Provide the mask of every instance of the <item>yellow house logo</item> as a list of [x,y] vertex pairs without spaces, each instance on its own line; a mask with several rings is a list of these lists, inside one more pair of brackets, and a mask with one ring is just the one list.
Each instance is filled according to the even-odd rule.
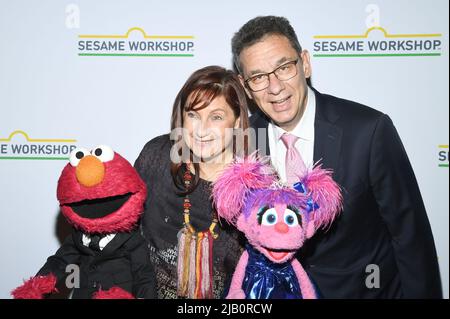
[[375,26],[366,30],[365,33],[357,35],[318,35],[314,36],[313,52],[313,57],[323,58],[354,57],[424,57],[441,56],[442,44],[442,34],[438,33],[428,34],[392,34],[382,27]]
[[78,36],[78,55],[83,57],[92,56],[100,56],[105,57],[109,56],[122,57],[193,57],[195,48],[194,36],[188,35],[148,35],[141,27],[132,27],[125,34],[113,35],[104,35],[86,34]]
[[0,138],[0,160],[68,160],[70,154],[76,147],[76,140],[72,139],[54,139],[30,138],[28,134],[21,130],[16,130],[10,134],[7,138]]

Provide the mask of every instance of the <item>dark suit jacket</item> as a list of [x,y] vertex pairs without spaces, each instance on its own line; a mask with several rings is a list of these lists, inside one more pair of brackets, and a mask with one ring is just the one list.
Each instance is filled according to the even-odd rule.
[[[298,257],[319,288],[324,298],[442,298],[442,291],[439,270],[433,237],[416,179],[404,148],[395,127],[388,116],[366,106],[320,93],[315,90],[316,100],[314,162],[321,160],[323,167],[333,169],[335,179],[343,189],[344,208],[339,218],[327,232],[319,231],[302,249]],[[268,119],[259,112],[250,118],[251,128],[268,128]],[[371,275],[375,274],[372,268],[365,268],[372,264],[378,265],[380,273],[380,287],[371,289],[366,286],[366,278],[369,283],[376,283]],[[270,154],[267,129],[265,135],[258,136],[259,139],[266,138],[266,154]]]
[[138,229],[128,233],[119,233],[99,252],[93,250],[83,245],[82,240],[82,232],[75,231],[65,239],[64,243],[58,250],[55,255],[49,257],[46,263],[37,274],[44,275],[52,273],[58,278],[58,287],[63,285],[68,274],[65,267],[70,264],[75,264],[79,266],[80,272],[80,288],[74,288],[72,298],[77,299],[88,299],[92,297],[92,294],[100,289],[107,290],[114,286],[119,287],[131,293],[135,298],[156,298],[155,279],[153,268],[150,262],[147,248],[145,242]]

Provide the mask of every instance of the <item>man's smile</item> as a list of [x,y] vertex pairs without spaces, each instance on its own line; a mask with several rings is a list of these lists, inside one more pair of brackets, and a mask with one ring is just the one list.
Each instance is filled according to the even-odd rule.
[[292,96],[288,96],[288,97],[281,99],[273,100],[269,102],[273,105],[273,110],[276,112],[282,112],[288,110],[290,107],[290,101]]

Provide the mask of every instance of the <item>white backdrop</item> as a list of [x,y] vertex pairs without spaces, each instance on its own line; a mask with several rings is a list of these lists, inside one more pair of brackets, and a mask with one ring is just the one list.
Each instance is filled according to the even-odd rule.
[[[272,14],[286,16],[294,26],[304,48],[309,50],[312,56],[314,86],[320,91],[364,103],[390,115],[399,131],[417,176],[432,227],[438,252],[445,297],[449,296],[449,219],[448,147],[449,127],[448,58],[449,4],[447,0],[385,0],[245,1],[130,1],[0,0],[0,249],[1,253],[0,298],[8,298],[11,290],[37,271],[59,246],[63,231],[56,198],[56,183],[70,148],[76,145],[91,148],[98,144],[108,144],[133,163],[146,141],[168,131],[173,100],[187,77],[198,68],[213,64],[231,67],[230,41],[234,32],[248,20],[258,15]],[[111,47],[95,50],[95,41],[105,42]],[[129,48],[134,44],[148,45],[136,51]]]

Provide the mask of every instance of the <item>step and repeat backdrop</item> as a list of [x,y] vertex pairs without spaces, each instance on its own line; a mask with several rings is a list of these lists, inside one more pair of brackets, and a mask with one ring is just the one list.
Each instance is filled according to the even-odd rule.
[[219,65],[231,68],[231,37],[247,20],[259,15],[280,15],[288,18],[296,30],[301,43],[311,54],[313,70],[312,83],[319,91],[363,103],[388,114],[394,121],[410,158],[420,186],[436,242],[445,297],[449,295],[449,192],[448,144],[449,134],[449,71],[448,64],[449,4],[447,0],[342,0],[214,1],[166,1],[46,0],[42,1],[0,0],[0,249],[1,253],[0,298],[10,298],[10,291],[42,266],[48,256],[54,253],[67,233],[68,226],[60,215],[56,194],[57,180],[71,150],[78,146],[89,148],[106,143],[133,163],[146,141],[168,132],[172,105],[178,91],[192,72],[207,65]]

